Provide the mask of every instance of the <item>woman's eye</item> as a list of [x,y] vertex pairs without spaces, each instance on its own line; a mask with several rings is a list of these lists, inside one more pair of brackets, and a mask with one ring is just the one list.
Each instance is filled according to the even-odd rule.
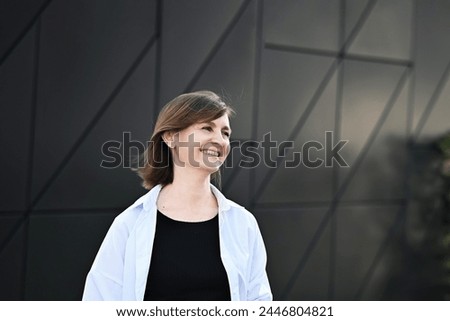
[[212,129],[210,126],[206,126],[201,129],[203,129],[209,131],[213,130]]
[[225,132],[223,133],[226,137],[230,137],[230,133],[229,132]]

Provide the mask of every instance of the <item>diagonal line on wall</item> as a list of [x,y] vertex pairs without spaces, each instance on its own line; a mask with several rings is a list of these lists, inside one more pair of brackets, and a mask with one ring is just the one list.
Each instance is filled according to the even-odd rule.
[[365,8],[364,9],[355,25],[351,31],[348,37],[345,41],[340,51],[342,54],[346,52],[348,48],[353,42],[356,37],[359,33],[366,22],[377,2],[377,0],[369,0],[369,1]]
[[88,136],[95,127],[124,86],[145,57],[156,41],[156,37],[154,34],[144,47],[130,67],[109,96],[102,105],[95,115],[75,142],[69,151],[40,191],[31,203],[29,207],[24,211],[24,217],[20,220],[18,225],[13,229],[6,239],[0,246],[0,254],[11,240],[14,234],[27,219],[33,208],[45,194],[64,169]]
[[333,198],[330,208],[326,213],[320,223],[318,228],[310,241],[304,254],[300,259],[295,270],[289,279],[285,288],[280,295],[282,300],[286,298],[292,290],[296,281],[306,264],[316,245],[324,231],[330,219],[334,214],[341,199],[351,182],[362,162],[365,158],[388,116],[394,105],[410,73],[410,69],[406,68],[399,80],[394,90],[370,135],[350,170],[348,175]]
[[3,241],[0,246],[0,256],[6,247],[11,241],[19,230],[27,220],[28,218],[29,212],[28,210],[23,213],[16,223],[11,229],[4,240]]
[[[294,140],[301,130],[304,124],[313,110],[322,93],[335,72],[338,68],[344,58],[346,49],[353,41],[364,25],[373,9],[377,1],[378,0],[370,0],[364,9],[354,27],[339,52],[337,59],[334,61],[324,77],[318,88],[314,94],[307,107],[297,122],[287,140]],[[261,196],[268,184],[275,174],[278,168],[278,167],[270,169],[263,179],[262,182],[257,189],[251,202],[253,207],[254,205]],[[278,162],[287,156],[282,157],[278,157],[276,161]]]
[[356,292],[353,300],[361,300],[362,295],[369,282],[375,273],[375,269],[383,256],[396,232],[399,228],[401,224],[405,219],[403,212],[406,206],[406,201],[403,201],[403,203],[396,215],[395,220],[389,229],[388,233],[383,241],[380,245],[374,258],[362,281],[360,286]]
[[416,127],[415,131],[414,136],[417,141],[430,115],[436,104],[436,103],[440,96],[448,80],[450,73],[450,61],[449,61],[430,99]]
[[239,8],[236,14],[228,25],[204,60],[186,87],[184,92],[188,92],[192,90],[196,83],[204,72],[215,56],[235,26],[238,22],[248,6],[251,0],[246,0]]
[[0,58],[0,67],[1,67],[15,49],[25,37],[28,33],[33,27],[36,22],[47,8],[52,1],[53,0],[47,0],[47,1],[43,3],[43,4],[29,22],[20,33],[16,39],[15,39],[11,45]]

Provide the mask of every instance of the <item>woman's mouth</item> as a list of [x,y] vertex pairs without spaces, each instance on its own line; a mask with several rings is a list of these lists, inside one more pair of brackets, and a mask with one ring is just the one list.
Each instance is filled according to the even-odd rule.
[[209,156],[221,157],[220,156],[220,152],[213,150],[208,149],[204,149],[202,150],[201,151],[201,152]]

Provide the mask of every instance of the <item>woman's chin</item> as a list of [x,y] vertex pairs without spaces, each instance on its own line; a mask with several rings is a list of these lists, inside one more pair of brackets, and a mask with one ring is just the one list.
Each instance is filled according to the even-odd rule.
[[218,160],[215,162],[208,162],[207,164],[203,163],[200,165],[200,169],[204,171],[206,171],[212,174],[213,173],[217,172],[223,164],[224,163]]

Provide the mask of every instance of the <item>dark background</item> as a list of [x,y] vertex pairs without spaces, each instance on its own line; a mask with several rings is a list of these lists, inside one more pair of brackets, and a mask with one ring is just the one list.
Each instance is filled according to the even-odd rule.
[[[439,233],[440,219],[430,218],[432,224],[425,224],[423,217],[434,213],[423,209],[415,194],[416,186],[427,188],[422,181],[432,185],[437,181],[424,174],[434,156],[432,143],[450,129],[450,0],[219,0],[17,0],[0,2],[0,246],[0,300],[80,300],[84,284],[84,279],[112,219],[144,192],[136,175],[126,168],[101,169],[101,145],[109,140],[122,140],[122,132],[130,132],[133,140],[145,142],[152,132],[155,115],[168,100],[183,92],[206,88],[225,96],[238,112],[232,123],[234,141],[259,140],[269,131],[276,141],[293,140],[297,152],[306,141],[316,140],[324,144],[325,131],[333,131],[335,141],[348,140],[341,154],[350,167],[284,168],[268,169],[264,164],[252,169],[236,167],[224,171],[223,193],[253,211],[260,225],[268,252],[268,272],[275,300],[385,300],[448,299],[439,254],[435,254],[429,235]],[[323,151],[310,156],[323,157]]]

